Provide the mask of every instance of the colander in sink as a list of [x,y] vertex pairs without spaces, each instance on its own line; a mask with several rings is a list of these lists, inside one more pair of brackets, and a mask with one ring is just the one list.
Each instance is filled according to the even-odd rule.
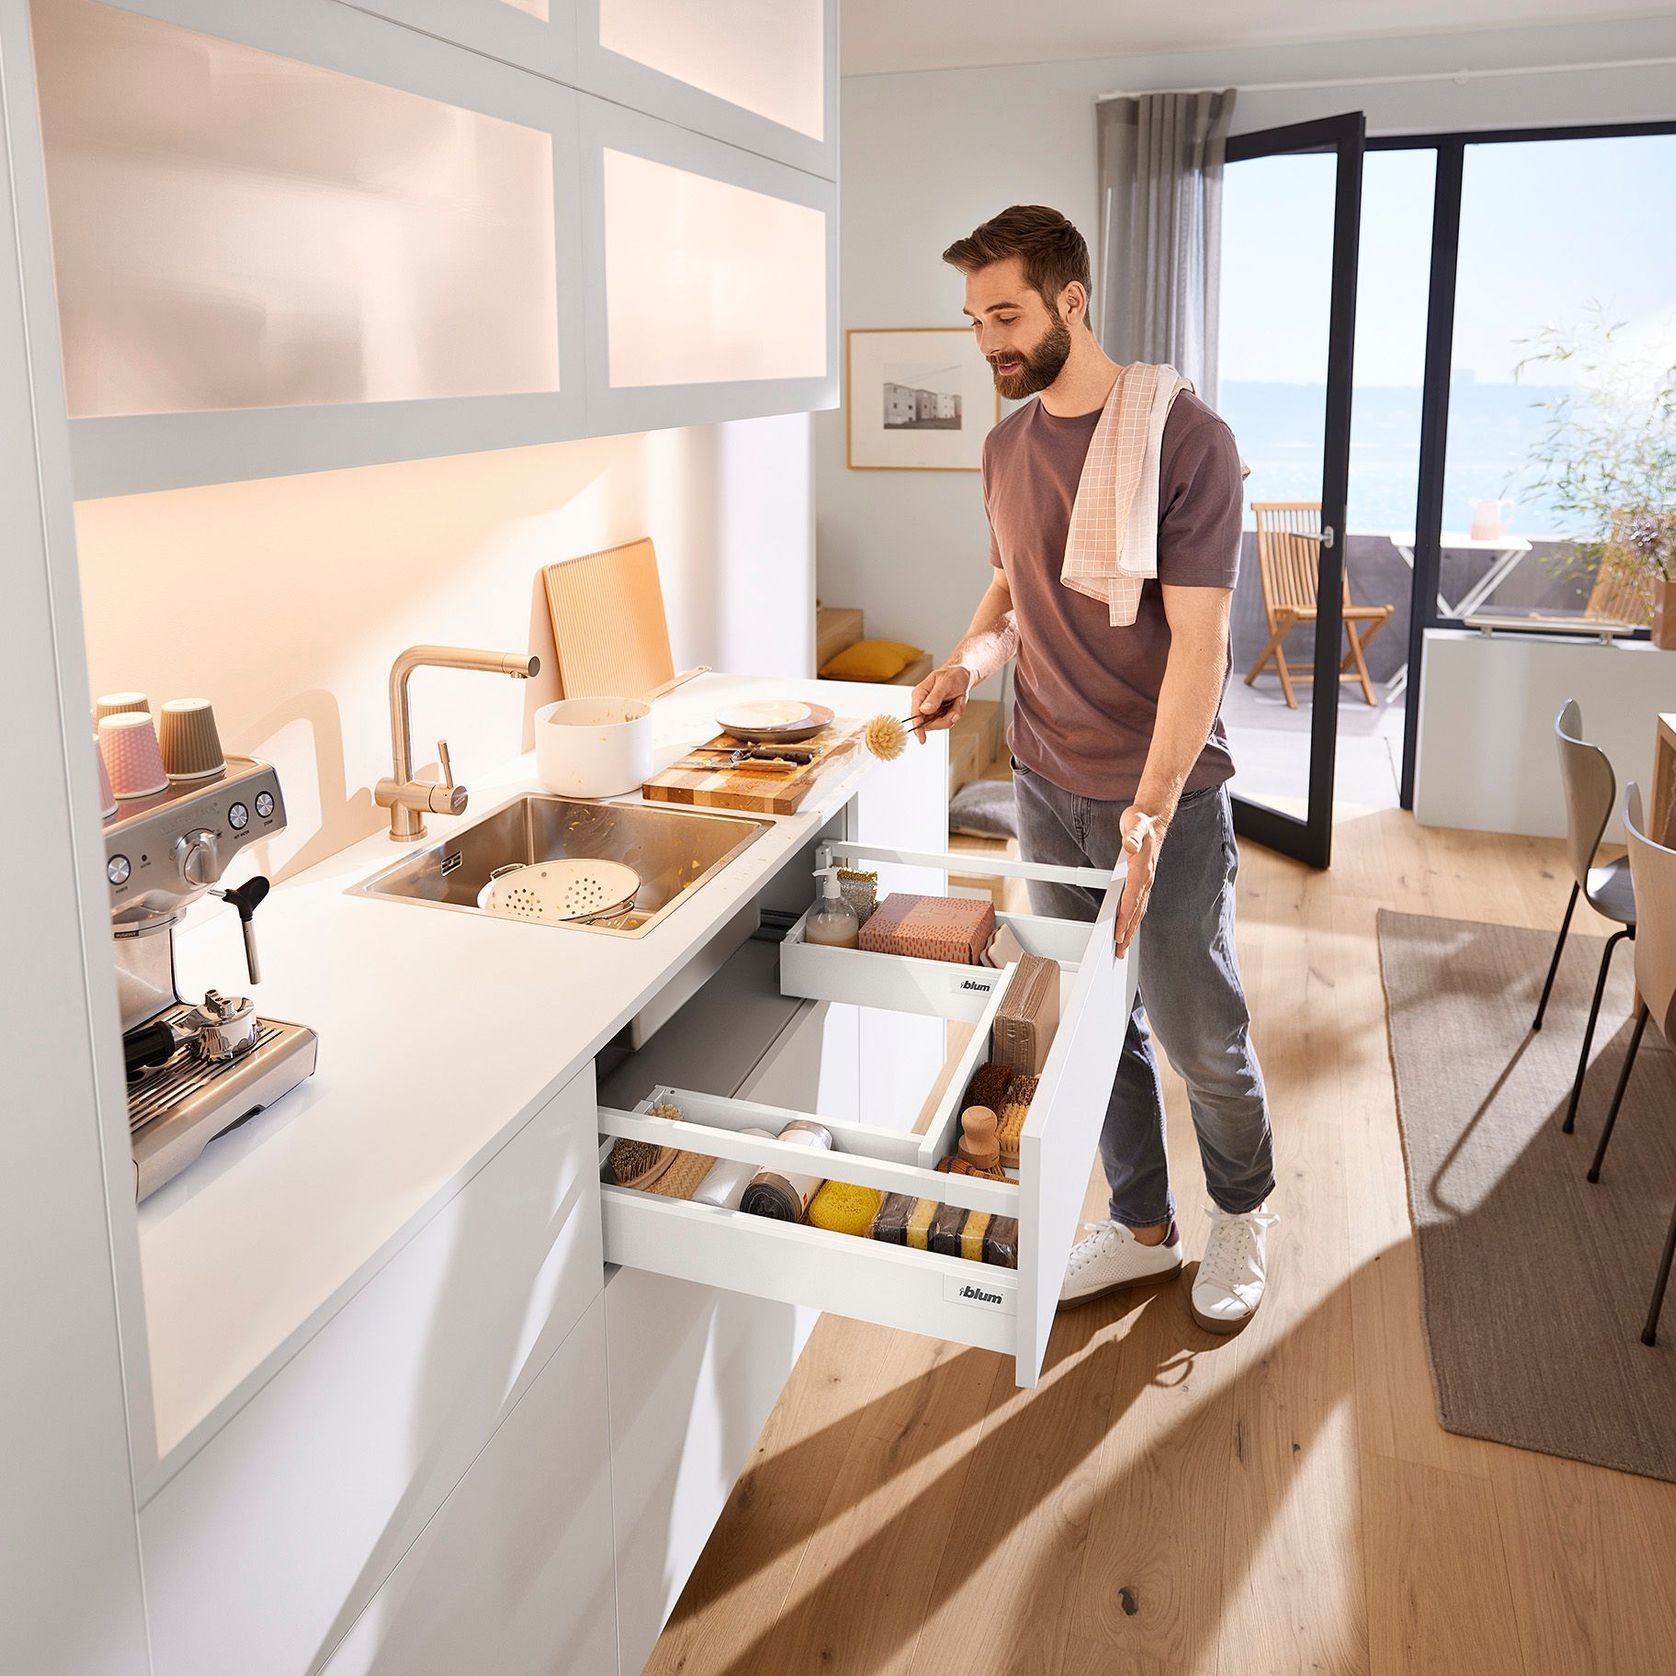
[[557,859],[529,864],[516,864],[495,870],[477,896],[478,907],[499,915],[547,923],[561,923],[593,919],[623,912],[631,905],[640,885],[639,875],[631,867],[609,860]]

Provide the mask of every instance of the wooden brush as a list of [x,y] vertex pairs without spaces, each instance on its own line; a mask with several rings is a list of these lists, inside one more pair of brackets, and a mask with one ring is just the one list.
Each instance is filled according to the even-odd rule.
[[886,762],[895,760],[905,748],[907,730],[937,719],[948,712],[958,700],[950,699],[933,712],[922,715],[914,715],[900,720],[883,715],[874,718],[868,723],[863,736],[863,742],[867,750],[879,760]]

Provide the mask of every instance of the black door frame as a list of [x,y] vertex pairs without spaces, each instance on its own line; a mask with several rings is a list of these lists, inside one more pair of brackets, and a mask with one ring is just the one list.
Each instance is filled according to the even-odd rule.
[[1350,113],[1229,137],[1225,160],[1230,163],[1275,155],[1328,152],[1336,156],[1322,480],[1322,527],[1334,537],[1320,546],[1311,705],[1310,760],[1307,814],[1305,820],[1233,795],[1234,824],[1238,834],[1320,869],[1330,866],[1343,630],[1342,610],[1362,172],[1366,122],[1363,112]]

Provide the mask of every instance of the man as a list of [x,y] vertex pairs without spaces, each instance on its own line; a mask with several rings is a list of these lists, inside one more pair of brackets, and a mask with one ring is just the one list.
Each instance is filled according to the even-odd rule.
[[[953,725],[971,688],[1017,656],[1015,709],[1009,737],[1024,858],[1111,870],[1123,856],[1128,872],[1114,931],[1119,954],[1135,947],[1140,983],[1105,1118],[1100,1151],[1110,1191],[1109,1220],[1089,1225],[1070,1257],[1061,1300],[1074,1303],[1173,1275],[1183,1263],[1165,1152],[1163,1100],[1149,1035],[1153,1032],[1186,1082],[1210,1197],[1210,1231],[1190,1296],[1194,1319],[1212,1332],[1237,1332],[1260,1306],[1266,1278],[1267,1197],[1274,1187],[1270,1125],[1233,946],[1236,850],[1226,783],[1234,769],[1218,711],[1230,668],[1229,617],[1240,546],[1242,467],[1229,427],[1188,389],[1176,394],[1160,422],[1155,579],[1142,582],[1132,624],[1062,579],[1074,507],[1094,431],[1124,377],[1162,376],[1120,367],[1102,351],[1089,324],[1089,257],[1082,234],[1056,210],[1016,205],[949,247],[943,258],[966,275],[965,311],[1003,397],[1037,397],[996,425],[983,448],[983,485],[994,573],[963,641],[914,691],[921,732]],[[1093,920],[1098,892],[1031,883],[1036,913]]]

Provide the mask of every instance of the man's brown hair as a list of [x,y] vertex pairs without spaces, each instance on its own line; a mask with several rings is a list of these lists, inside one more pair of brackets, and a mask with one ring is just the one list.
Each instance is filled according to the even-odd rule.
[[1060,293],[1073,280],[1081,283],[1086,293],[1091,290],[1089,249],[1081,232],[1057,210],[1037,205],[1014,205],[976,228],[969,236],[955,241],[943,252],[943,259],[967,275],[991,264],[1014,257],[1021,258],[1026,282],[1042,296],[1050,311],[1056,313]]

